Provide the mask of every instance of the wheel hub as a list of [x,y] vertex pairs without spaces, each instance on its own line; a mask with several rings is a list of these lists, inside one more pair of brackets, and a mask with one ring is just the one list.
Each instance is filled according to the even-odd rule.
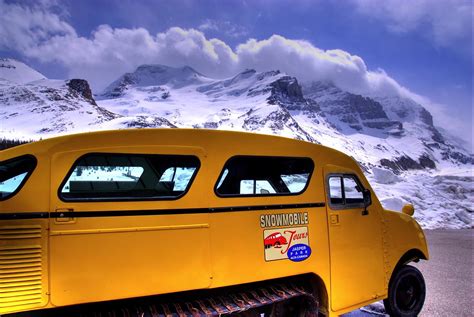
[[400,282],[399,286],[396,293],[396,297],[398,306],[403,310],[410,310],[416,305],[419,296],[419,292],[416,286],[416,280],[409,276],[404,278]]

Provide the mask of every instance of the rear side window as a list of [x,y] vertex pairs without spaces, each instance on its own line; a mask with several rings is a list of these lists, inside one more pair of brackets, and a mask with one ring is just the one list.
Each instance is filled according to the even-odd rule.
[[27,155],[1,162],[0,163],[0,200],[5,200],[15,195],[22,187],[24,185],[36,166],[37,162],[33,156]]
[[309,158],[253,156],[236,156],[227,161],[215,187],[215,191],[218,196],[226,197],[231,196],[248,196],[271,195],[285,195],[300,194],[305,190],[309,183],[314,167],[313,161]]
[[200,165],[199,159],[194,156],[172,155],[149,155],[127,154],[102,154],[94,153],[82,157],[76,162],[60,188],[59,194],[60,198],[67,201],[108,200],[137,200],[160,199],[175,199],[181,197],[190,187]]
[[328,179],[329,194],[330,200],[331,205],[338,206],[343,208],[347,205],[347,208],[353,207],[355,205],[363,205],[364,203],[363,191],[364,189],[355,175],[331,175]]

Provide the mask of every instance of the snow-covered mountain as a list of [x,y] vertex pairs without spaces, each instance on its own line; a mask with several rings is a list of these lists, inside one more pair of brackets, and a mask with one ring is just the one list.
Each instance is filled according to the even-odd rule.
[[34,81],[43,79],[47,78],[45,76],[33,69],[29,67],[23,63],[13,59],[5,58],[0,58],[0,78],[5,79],[18,84],[23,84]]
[[285,98],[293,98],[295,102],[306,102],[302,96],[297,100],[290,93],[292,82],[297,84],[296,80],[276,71],[258,73],[254,70],[247,70],[231,78],[223,80],[218,80],[207,78],[189,67],[175,68],[159,65],[145,65],[139,67],[135,73],[126,74],[110,85],[98,99],[98,103],[103,107],[111,111],[126,117],[133,116],[160,118],[165,119],[176,127],[214,128],[247,131],[281,135],[314,142],[316,141],[312,136],[303,130],[282,104]]
[[[370,162],[381,165],[396,171],[407,170],[443,167],[460,164],[472,163],[472,156],[447,134],[443,136],[433,123],[432,115],[421,105],[410,99],[398,97],[370,97],[357,95],[344,91],[329,83],[314,82],[303,86],[305,97],[315,101],[320,107],[328,123],[347,138],[358,141],[364,146],[362,150],[366,154],[372,153],[374,157],[367,157],[363,162]],[[359,152],[356,157],[365,154]]]
[[162,65],[141,65],[132,73],[127,73],[123,75],[111,84],[105,90],[104,95],[112,98],[119,97],[125,94],[128,87],[132,86],[141,87],[167,85],[176,88],[194,84],[202,84],[211,81],[211,79],[207,78],[190,67],[186,66],[181,68],[174,68]]
[[20,137],[24,136],[32,138],[39,137],[44,134],[51,133],[55,134],[78,130],[90,129],[91,125],[97,126],[118,116],[98,106],[93,98],[87,81],[78,79],[66,80],[55,80],[43,79],[25,84],[19,84],[0,78],[0,117],[1,123],[0,127],[3,136],[16,135],[20,132]]
[[189,67],[176,68],[162,65],[142,65],[133,72],[125,74],[112,83],[101,93],[93,96],[86,81],[77,79],[58,81],[44,79],[26,83],[12,82],[12,77],[25,78],[35,71],[14,60],[18,74],[0,81],[0,120],[0,134],[4,137],[23,137],[36,138],[65,133],[115,128],[186,127],[237,130],[279,135],[323,144],[340,150],[356,158],[369,176],[379,197],[388,208],[400,209],[403,203],[412,202],[417,209],[416,216],[424,226],[429,228],[442,227],[460,228],[472,226],[473,199],[472,155],[446,133],[434,127],[432,116],[424,107],[409,99],[390,96],[364,96],[352,94],[326,82],[299,83],[297,79],[277,71],[258,72],[254,70],[246,70],[228,79],[212,79]]

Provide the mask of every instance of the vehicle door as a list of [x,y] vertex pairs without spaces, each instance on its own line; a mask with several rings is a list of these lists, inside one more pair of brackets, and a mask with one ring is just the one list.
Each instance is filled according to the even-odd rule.
[[56,153],[52,158],[50,229],[50,257],[51,297],[53,305],[61,305],[141,296],[209,287],[210,280],[209,219],[206,196],[204,190],[206,182],[205,153],[202,148],[170,146],[125,147],[105,148]]
[[313,159],[293,150],[294,156],[282,156],[277,152],[272,153],[270,149],[266,149],[264,155],[244,155],[232,156],[232,152],[220,156],[220,161],[214,164],[217,168],[214,198],[210,204],[215,207],[215,212],[211,211],[212,231],[213,270],[214,274],[213,285],[218,287],[230,284],[240,284],[298,275],[316,271],[323,279],[327,276],[329,281],[329,257],[326,212],[324,204],[324,190],[312,175],[319,172]]
[[364,189],[369,186],[364,187],[361,176],[356,172],[346,168],[329,165],[324,167],[324,179],[326,191],[331,265],[331,307],[334,312],[375,298],[383,294],[384,288],[383,253],[381,230],[381,220],[379,212],[373,205],[364,208]]

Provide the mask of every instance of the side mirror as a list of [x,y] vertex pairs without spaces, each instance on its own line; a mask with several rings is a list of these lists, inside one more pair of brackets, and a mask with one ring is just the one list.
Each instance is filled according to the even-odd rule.
[[371,205],[372,201],[371,200],[371,193],[369,189],[365,189],[364,188],[363,193],[364,209],[362,213],[362,215],[368,215],[368,211],[367,207]]
[[402,212],[405,214],[410,215],[408,216],[413,216],[414,212],[414,206],[411,204],[405,204],[402,208]]

